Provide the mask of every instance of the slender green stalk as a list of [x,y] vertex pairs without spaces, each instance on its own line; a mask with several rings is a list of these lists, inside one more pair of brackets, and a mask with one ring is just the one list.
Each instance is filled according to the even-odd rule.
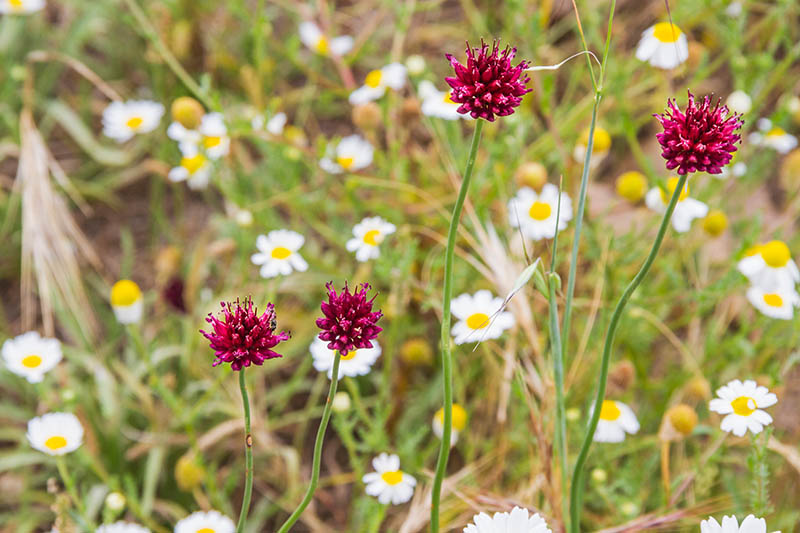
[[431,533],[439,533],[439,510],[442,484],[446,469],[449,456],[452,427],[452,361],[450,331],[451,317],[451,308],[455,243],[460,218],[472,175],[484,121],[479,119],[476,123],[466,167],[456,203],[454,207],[449,229],[445,258],[441,336],[442,366],[443,372],[443,394],[444,398],[443,409],[443,432],[440,445],[432,491],[432,501],[430,527]]
[[246,387],[245,374],[245,370],[243,367],[239,372],[239,384],[241,392],[244,409],[245,428],[246,474],[246,481],[242,504],[236,530],[236,533],[243,533],[251,502],[253,482],[253,462],[252,449],[253,441],[251,433],[251,420],[249,399]]
[[77,491],[74,481],[67,468],[64,456],[58,456],[56,459],[57,469],[67,491],[80,516],[81,516],[88,526],[92,526],[92,525],[87,516],[85,507]]
[[312,469],[312,474],[309,486],[302,501],[278,531],[278,533],[287,533],[290,529],[298,520],[302,513],[311,501],[318,484],[321,461],[322,446],[327,426],[331,415],[332,409],[333,398],[336,394],[338,382],[338,374],[341,357],[341,353],[337,350],[335,354],[330,387],[323,413],[316,437],[313,454]]
[[632,294],[645,278],[657,255],[667,230],[673,212],[688,177],[688,173],[679,177],[679,181],[673,192],[650,252],[636,275],[623,292],[614,310],[609,323],[603,350],[600,372],[592,416],[579,453],[574,466],[570,496],[570,533],[580,533],[580,505],[583,489],[583,470],[599,420],[601,411],[600,407],[605,396],[607,378],[612,347],[617,327],[623,311]]

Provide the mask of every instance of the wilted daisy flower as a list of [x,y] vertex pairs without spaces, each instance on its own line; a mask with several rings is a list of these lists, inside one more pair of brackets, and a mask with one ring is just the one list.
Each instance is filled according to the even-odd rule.
[[751,304],[763,314],[772,318],[787,320],[792,320],[795,307],[800,307],[800,296],[792,286],[785,286],[778,285],[774,286],[769,290],[757,285],[752,285],[747,292],[747,297]]
[[329,146],[327,155],[320,160],[320,167],[327,172],[334,174],[339,174],[348,171],[354,171],[362,169],[368,166],[372,163],[374,150],[371,144],[359,135],[355,134],[342,138],[334,148]]
[[45,5],[46,5],[45,0],[0,0],[0,14],[29,14],[44,9]]
[[132,100],[124,102],[113,102],[107,106],[103,113],[102,121],[104,134],[120,143],[127,141],[137,134],[150,132],[158,127],[165,110],[163,105],[156,102],[144,100]]
[[634,434],[638,433],[640,426],[635,414],[632,409],[622,402],[610,400],[604,400],[601,406],[600,416],[597,428],[593,437],[593,441],[600,442],[617,443],[625,440],[626,434]]
[[[708,206],[702,202],[689,197],[689,184],[687,182],[680,194],[671,219],[672,225],[675,230],[681,233],[687,232],[690,228],[693,220],[698,218],[702,218],[706,216],[708,212]],[[647,194],[645,198],[646,205],[654,211],[661,214],[665,213],[673,193],[678,184],[679,178],[673,177],[668,180],[666,191],[658,187],[652,188]]]
[[503,305],[503,298],[495,297],[489,290],[479,290],[473,295],[465,293],[453,299],[451,307],[452,313],[458,320],[452,328],[451,333],[456,344],[464,344],[470,342],[479,342],[483,340],[499,338],[505,330],[510,329],[515,323],[514,317],[510,312],[504,311],[498,313]]
[[678,26],[667,22],[661,22],[650,27],[643,32],[636,51],[636,58],[649,63],[655,67],[663,69],[673,69],[688,59],[689,55],[688,39]]
[[[452,409],[451,446],[454,446],[458,441],[460,433],[465,429],[467,421],[467,414],[464,408],[459,404],[453,402]],[[440,408],[435,414],[432,421],[432,429],[434,434],[440,439],[442,438],[444,429],[444,408]]]
[[710,517],[706,520],[701,521],[701,533],[766,533],[767,529],[766,522],[763,518],[757,518],[750,513],[740,524],[735,516],[724,516],[721,525],[715,518]]
[[726,104],[732,112],[744,115],[748,113],[752,108],[752,99],[745,91],[738,90],[731,93],[726,100]]
[[310,21],[304,21],[299,26],[299,36],[304,45],[313,51],[321,55],[326,56],[332,55],[337,56],[342,56],[349,52],[353,47],[354,41],[351,36],[340,36],[329,39],[315,23]]
[[70,413],[52,412],[32,419],[28,422],[27,433],[27,439],[33,448],[49,455],[58,456],[73,452],[82,445],[84,431],[82,425],[76,416]]
[[13,373],[25,378],[31,383],[37,383],[42,381],[45,374],[57,365],[62,359],[61,343],[55,338],[42,338],[37,331],[31,331],[5,341],[2,347],[2,358],[7,368]]
[[260,274],[262,278],[271,278],[280,275],[289,275],[294,271],[303,272],[308,269],[308,265],[298,251],[304,243],[305,238],[300,234],[291,230],[281,229],[271,231],[266,235],[258,235],[256,242],[258,253],[251,255],[251,261],[256,265],[261,265]]
[[754,144],[771,148],[782,154],[788,153],[798,145],[798,141],[796,137],[786,132],[783,128],[776,126],[767,118],[760,118],[757,123],[759,132],[754,132],[749,135],[749,141]]
[[367,301],[367,292],[372,287],[367,283],[361,283],[352,294],[346,282],[344,289],[339,293],[333,288],[333,284],[329,282],[326,286],[328,293],[328,300],[321,303],[321,309],[324,316],[316,320],[316,324],[322,331],[319,335],[320,339],[328,342],[327,347],[331,350],[338,350],[342,355],[356,349],[364,349],[374,347],[372,342],[383,329],[376,324],[384,314],[380,310],[372,311],[375,296]]
[[102,525],[96,529],[95,533],[151,533],[150,529],[147,528],[134,523],[122,521],[119,521],[111,524]]
[[790,250],[784,242],[778,240],[774,240],[763,244],[754,246],[747,251],[744,258],[740,260],[737,266],[738,270],[754,284],[768,290],[785,287],[792,288],[800,281],[800,270],[791,256]]
[[260,130],[264,129],[272,135],[277,136],[281,135],[287,122],[287,115],[282,112],[278,112],[268,119],[262,114],[256,115],[251,121],[251,125],[254,130]]
[[231,519],[219,512],[214,510],[207,512],[196,512],[180,520],[175,526],[174,533],[234,533],[235,529],[235,524]]
[[392,63],[377,70],[372,70],[367,74],[364,85],[353,91],[349,97],[349,102],[353,105],[360,105],[381,98],[385,93],[387,88],[395,90],[399,90],[406,84],[407,70],[404,64],[397,63]]
[[491,517],[483,512],[474,516],[472,522],[463,529],[463,533],[552,533],[544,519],[538,514],[529,515],[529,510],[518,507],[514,507],[510,512],[497,512]]
[[766,387],[757,385],[755,381],[749,379],[743,383],[738,379],[730,382],[716,391],[718,397],[711,400],[709,406],[709,410],[725,415],[720,426],[722,430],[741,437],[749,430],[754,434],[760,433],[764,427],[772,422],[772,417],[762,409],[776,404],[778,400],[775,394],[769,392]]
[[[369,348],[354,349],[342,354],[340,358],[340,364],[338,372],[338,380],[345,376],[354,377],[368,374],[372,366],[380,356],[382,352],[381,348],[377,341],[372,341],[373,346]],[[335,351],[328,348],[328,343],[316,337],[310,346],[310,351],[312,355],[314,368],[320,372],[327,372],[328,378],[332,378]]]
[[[519,189],[516,196],[509,201],[508,208],[510,225],[515,228],[519,227],[524,235],[530,239],[537,240],[554,237],[557,231],[563,230],[572,217],[572,205],[570,197],[564,192],[559,193],[558,186],[549,183],[544,185],[540,193],[536,193],[533,189],[526,187]],[[556,228],[556,220],[558,214],[558,225]],[[561,199],[559,212],[559,194]]]
[[180,165],[171,169],[168,175],[169,179],[174,182],[179,182],[186,181],[190,189],[199,190],[207,188],[209,182],[212,169],[211,163],[204,153],[199,150],[197,146],[193,145],[187,145],[185,150],[182,155]]
[[129,324],[141,322],[144,308],[143,303],[142,293],[138,285],[134,282],[126,278],[115,283],[112,287],[110,293],[110,302],[116,318],[122,324]]
[[[593,168],[600,164],[604,158],[608,155],[611,144],[611,137],[607,130],[597,126],[594,131],[593,138],[592,157],[590,161],[590,168]],[[582,132],[573,152],[573,156],[576,161],[580,163],[584,162],[589,140],[590,131],[587,129]]]
[[354,237],[346,243],[347,250],[355,253],[357,261],[362,262],[379,257],[380,252],[379,247],[387,235],[394,233],[397,230],[395,225],[386,221],[380,216],[365,218],[353,227],[353,233]]
[[366,484],[365,492],[369,495],[376,497],[381,504],[389,504],[398,505],[409,501],[413,495],[416,479],[412,476],[400,470],[400,461],[397,455],[390,455],[384,452],[372,460],[374,472],[366,473],[361,480]]
[[441,118],[447,120],[457,120],[460,118],[469,118],[468,116],[458,112],[460,104],[454,102],[451,98],[450,92],[439,91],[432,82],[425,80],[419,83],[418,94],[422,100],[421,110],[423,114],[427,116]]
[[206,321],[212,326],[213,332],[200,331],[210,342],[210,347],[215,351],[216,359],[211,366],[216,366],[222,363],[230,363],[232,370],[237,371],[252,364],[261,366],[265,360],[283,357],[271,349],[281,342],[290,339],[290,334],[286,332],[276,333],[277,324],[274,304],[268,303],[265,311],[260,316],[249,296],[244,302],[221,302],[222,320],[209,313]]

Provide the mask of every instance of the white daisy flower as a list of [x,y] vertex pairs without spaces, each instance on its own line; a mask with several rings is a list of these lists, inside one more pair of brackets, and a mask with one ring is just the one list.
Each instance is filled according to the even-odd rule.
[[462,105],[452,101],[449,91],[439,91],[432,82],[426,80],[419,83],[418,94],[422,100],[421,109],[422,113],[427,116],[441,118],[446,120],[471,119],[470,115],[458,113],[458,108]]
[[270,134],[276,136],[281,136],[288,119],[286,114],[282,112],[278,112],[272,116],[267,120],[263,114],[259,114],[252,119],[251,124],[253,129],[258,131],[265,129]]
[[596,442],[618,443],[624,441],[626,437],[626,433],[632,435],[638,433],[640,426],[635,414],[631,408],[622,402],[610,400],[604,400],[601,406],[600,418],[593,439]]
[[116,282],[112,287],[110,294],[110,302],[116,318],[122,324],[131,324],[141,322],[144,309],[142,293],[138,285],[130,280],[124,279]]
[[[465,409],[458,403],[452,403],[452,410],[451,445],[452,448],[457,442],[461,432],[465,429],[467,421],[467,414]],[[444,408],[440,408],[435,414],[432,421],[432,429],[437,438],[442,439],[444,428]]]
[[102,121],[104,134],[120,143],[127,141],[137,134],[150,132],[157,128],[165,111],[164,106],[160,103],[144,100],[132,100],[124,102],[113,102],[107,106],[103,113]]
[[800,307],[800,295],[791,287],[777,287],[771,290],[766,290],[759,286],[754,285],[749,288],[747,292],[747,297],[751,304],[763,314],[772,318],[787,320],[792,320],[795,307]]
[[379,257],[380,253],[379,247],[387,235],[394,233],[397,230],[395,225],[386,221],[378,216],[375,217],[367,217],[353,227],[353,236],[346,244],[346,249],[351,252],[355,252],[357,261],[364,262]]
[[178,121],[174,121],[167,127],[167,136],[178,143],[181,152],[194,151],[198,151],[202,140],[202,134],[196,129],[190,129],[186,127]]
[[230,147],[230,139],[227,128],[224,122],[223,117],[220,113],[214,112],[205,114],[202,119],[198,130],[201,136],[201,144],[208,158],[215,160],[225,156],[229,153]]
[[352,48],[355,40],[350,36],[340,36],[329,39],[314,22],[304,21],[299,26],[299,34],[301,42],[313,51],[321,55],[326,56],[332,55],[341,56],[349,52]]
[[29,14],[44,9],[46,5],[45,0],[0,0],[0,14]]
[[527,187],[520,188],[516,196],[509,201],[508,208],[510,225],[515,228],[520,227],[523,234],[527,237],[536,241],[547,238],[553,238],[557,232],[564,229],[573,216],[571,199],[565,192],[560,193],[561,204],[558,219],[558,227],[556,227],[556,219],[559,208],[559,189],[555,184],[546,183],[539,194],[532,189]]
[[174,529],[174,533],[234,533],[236,526],[232,520],[218,511],[213,510],[208,512],[196,512],[188,516],[177,522]]
[[403,65],[399,63],[391,63],[378,70],[374,70],[368,73],[365,80],[365,84],[351,93],[349,97],[349,102],[353,105],[360,105],[381,98],[385,93],[387,88],[395,90],[400,90],[406,83],[407,68]]
[[685,34],[675,25],[668,22],[660,22],[644,31],[636,50],[636,58],[642,61],[649,62],[652,66],[663,69],[673,69],[688,59],[689,53],[688,40]]
[[256,242],[256,246],[259,252],[251,256],[251,261],[256,265],[260,265],[260,275],[264,278],[271,278],[280,275],[289,275],[294,271],[303,272],[308,269],[308,265],[298,251],[304,243],[304,237],[300,234],[291,230],[282,229],[270,231],[267,235],[258,235]]
[[[338,380],[344,376],[353,377],[365,375],[369,373],[372,366],[381,355],[382,349],[376,340],[372,340],[373,347],[356,349],[352,350],[348,353],[341,356],[338,374]],[[316,370],[320,372],[327,372],[328,378],[332,378],[333,367],[335,351],[331,350],[327,347],[327,342],[316,337],[309,348],[313,359],[313,365]]]
[[[590,168],[596,168],[605,158],[609,153],[611,145],[611,137],[608,131],[601,127],[596,126],[593,134],[592,157],[589,164]],[[573,152],[573,157],[577,163],[584,164],[586,152],[588,146],[590,130],[587,128],[582,132]]]
[[749,94],[740,90],[736,90],[731,93],[726,100],[726,104],[733,113],[747,114],[752,108],[752,100]]
[[150,529],[147,528],[134,523],[122,521],[119,521],[111,524],[102,525],[96,529],[95,533],[151,533]]
[[795,148],[798,144],[798,139],[780,127],[774,126],[770,120],[766,118],[762,118],[757,121],[758,132],[754,132],[749,135],[749,141],[755,145],[764,146],[774,149],[780,154],[786,154]]
[[790,250],[784,242],[778,240],[774,240],[764,244],[754,246],[745,252],[745,256],[737,265],[738,270],[749,279],[752,283],[769,291],[784,288],[793,288],[800,280],[800,270],[791,256]]
[[374,150],[371,144],[359,135],[355,134],[342,138],[334,148],[329,145],[328,152],[330,154],[320,160],[320,167],[327,172],[334,174],[359,170],[368,166],[372,163]]
[[26,436],[31,446],[37,450],[53,456],[60,456],[74,451],[80,447],[83,441],[84,430],[79,420],[73,413],[52,412],[31,419],[28,423]]
[[25,378],[31,383],[37,383],[42,381],[45,374],[56,366],[62,359],[61,343],[55,338],[42,338],[37,331],[31,331],[5,341],[2,347],[2,358],[7,368],[13,373]]
[[514,317],[510,312],[504,311],[498,313],[503,304],[503,298],[495,297],[489,290],[479,290],[474,295],[462,294],[453,300],[451,306],[452,315],[459,320],[452,328],[451,333],[456,344],[464,344],[470,342],[479,342],[483,340],[499,338],[504,331],[512,327],[515,323]]
[[463,529],[463,533],[552,533],[544,519],[538,514],[529,515],[529,510],[515,506],[510,512],[497,512],[491,517],[482,512],[473,516],[473,521]]
[[757,518],[750,513],[739,526],[736,516],[724,516],[721,525],[715,518],[710,517],[706,520],[701,521],[701,533],[766,533],[767,529],[766,522],[763,518]]
[[179,166],[172,168],[168,175],[168,179],[174,182],[179,182],[186,181],[190,189],[195,190],[207,189],[209,183],[212,170],[212,165],[209,159],[198,149],[196,145],[184,145],[184,149]]
[[716,391],[718,397],[711,400],[709,406],[709,410],[725,415],[720,426],[722,430],[741,437],[749,430],[754,434],[760,433],[764,427],[772,422],[772,417],[762,409],[776,404],[778,400],[775,394],[769,392],[766,387],[758,386],[754,380],[748,380],[743,383],[738,379],[730,382]]
[[[690,228],[693,220],[699,218],[704,218],[708,213],[708,206],[702,202],[689,197],[689,186],[687,181],[679,196],[678,201],[673,212],[671,222],[673,227],[677,232],[682,233],[687,232]],[[645,199],[646,205],[652,210],[661,214],[665,213],[673,192],[678,183],[679,178],[673,177],[667,181],[667,192],[656,186],[647,192]]]
[[412,476],[400,470],[400,461],[397,455],[390,455],[384,452],[371,461],[375,471],[365,474],[362,479],[366,486],[365,492],[369,495],[376,497],[381,504],[389,504],[398,505],[409,501],[413,495],[416,479]]

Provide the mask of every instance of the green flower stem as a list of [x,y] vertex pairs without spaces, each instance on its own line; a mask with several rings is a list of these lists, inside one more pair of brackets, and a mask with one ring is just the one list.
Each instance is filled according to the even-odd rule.
[[252,449],[253,441],[251,433],[251,420],[249,399],[246,387],[245,374],[245,370],[243,367],[239,372],[239,382],[244,409],[245,428],[246,474],[246,481],[242,504],[236,530],[236,533],[243,533],[250,505],[252,495],[253,479],[253,462]]
[[336,393],[338,384],[338,375],[341,355],[338,349],[335,354],[330,386],[325,406],[316,437],[313,454],[311,481],[303,499],[299,505],[278,531],[278,533],[287,533],[290,529],[298,520],[302,513],[311,501],[318,485],[321,460],[322,446],[327,426],[331,415],[333,399]]
[[58,456],[56,459],[56,463],[59,474],[70,498],[78,511],[79,514],[90,528],[93,525],[86,514],[86,509],[79,495],[74,481],[67,468],[64,456]]
[[605,396],[607,378],[612,347],[617,327],[623,311],[633,293],[643,280],[654,262],[667,230],[671,217],[689,174],[685,174],[680,177],[663,217],[654,242],[650,251],[641,268],[622,294],[612,314],[605,339],[597,388],[592,416],[579,453],[574,466],[570,495],[570,533],[580,533],[580,516],[583,487],[583,470],[599,420],[601,411],[600,407]]
[[464,176],[453,212],[449,228],[445,259],[441,337],[444,405],[443,432],[440,445],[432,491],[432,501],[430,527],[431,533],[439,533],[439,510],[442,484],[446,469],[449,456],[452,427],[452,405],[453,401],[452,384],[452,361],[450,331],[451,317],[451,304],[453,289],[453,273],[455,242],[460,218],[472,175],[484,121],[479,119],[476,123]]

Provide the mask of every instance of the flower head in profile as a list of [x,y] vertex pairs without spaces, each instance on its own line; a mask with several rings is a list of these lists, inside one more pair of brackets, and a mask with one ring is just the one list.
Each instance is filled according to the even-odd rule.
[[32,419],[28,422],[27,433],[27,438],[31,446],[37,450],[53,456],[60,456],[74,451],[80,447],[83,441],[84,430],[78,418],[73,413],[52,412]]
[[196,512],[184,518],[175,524],[174,533],[206,533],[210,532],[217,533],[234,533],[235,529],[235,524],[231,519],[218,511],[213,510],[206,512]]
[[402,89],[406,82],[407,74],[407,69],[405,65],[398,63],[391,63],[379,69],[370,71],[366,76],[364,85],[353,91],[349,96],[348,100],[353,105],[361,105],[379,99],[385,94],[387,89],[398,90]]
[[455,76],[444,79],[452,87],[451,98],[453,102],[461,104],[457,111],[462,114],[469,114],[473,119],[481,118],[493,122],[497,116],[510,116],[520,104],[524,95],[532,90],[526,87],[530,77],[523,73],[530,63],[522,61],[513,67],[512,62],[516,54],[516,48],[507,47],[501,52],[499,48],[499,44],[496,40],[491,47],[482,40],[480,48],[471,48],[467,42],[467,61],[465,66],[450,54],[445,54],[455,72]]
[[144,308],[143,298],[141,290],[138,285],[133,280],[123,279],[116,282],[112,287],[110,293],[110,302],[116,318],[122,324],[131,324],[140,322],[143,316]]
[[[592,135],[592,157],[589,162],[590,168],[595,168],[600,165],[609,153],[612,142],[610,134],[607,130],[601,127],[597,126]],[[582,133],[573,151],[573,158],[579,163],[584,163],[590,136],[590,129],[586,128]]]
[[798,144],[798,139],[779,126],[774,125],[770,119],[762,118],[757,121],[758,131],[750,134],[748,140],[755,145],[764,146],[775,150],[780,154],[786,154],[795,148]]
[[660,22],[648,28],[643,32],[636,51],[636,58],[647,62],[652,66],[666,70],[673,69],[688,59],[689,55],[688,39],[678,26],[667,22]]
[[400,470],[400,461],[398,455],[383,453],[373,459],[372,463],[375,471],[365,474],[361,480],[366,484],[366,494],[376,497],[381,504],[389,504],[398,505],[409,501],[413,495],[416,479],[412,476]]
[[383,329],[376,324],[383,315],[381,311],[372,311],[375,296],[367,300],[367,292],[372,287],[367,283],[360,284],[352,293],[346,282],[344,289],[338,294],[330,281],[326,286],[328,293],[328,300],[321,303],[321,309],[324,316],[316,320],[316,324],[322,331],[319,335],[320,339],[328,342],[327,347],[331,350],[337,350],[342,354],[349,354],[352,350],[370,348],[374,347],[372,342]]
[[185,145],[179,165],[171,169],[168,175],[169,181],[178,182],[186,181],[190,189],[195,190],[207,189],[211,177],[212,165],[207,156],[195,145]]
[[41,337],[37,331],[31,331],[5,341],[2,346],[2,359],[9,371],[27,379],[31,383],[37,383],[42,381],[45,374],[56,366],[62,359],[61,343],[56,339]]
[[325,35],[318,25],[311,21],[302,21],[299,26],[299,36],[301,41],[311,50],[323,56],[342,56],[349,52],[352,48],[355,40],[350,36],[345,35],[331,38]]
[[468,525],[463,529],[463,533],[552,533],[544,519],[538,514],[529,515],[529,510],[518,507],[514,507],[510,512],[497,512],[491,517],[483,512],[478,514],[473,517],[473,522]]
[[102,525],[96,529],[95,533],[151,533],[151,530],[135,523],[123,521],[118,521],[111,524]]
[[625,440],[627,434],[634,434],[638,433],[640,426],[635,414],[631,408],[622,402],[611,400],[604,400],[601,405],[600,416],[598,424],[593,440],[597,442],[617,443]]
[[697,172],[706,172],[710,174],[720,174],[723,167],[731,161],[733,152],[737,151],[736,144],[741,142],[741,136],[736,133],[744,124],[740,114],[729,114],[728,106],[721,105],[719,100],[712,106],[711,97],[705,96],[700,103],[696,102],[693,94],[689,91],[687,108],[684,112],[679,109],[674,99],[668,101],[668,109],[663,114],[655,116],[665,130],[656,136],[662,148],[662,156],[666,161],[666,168],[670,170],[677,169],[677,173],[681,175]]
[[[452,410],[451,441],[451,446],[454,446],[458,441],[460,434],[466,427],[468,415],[465,409],[459,403],[452,403]],[[442,439],[444,430],[444,408],[440,408],[435,414],[432,421],[432,429],[437,438]]]
[[[671,222],[673,227],[677,232],[682,233],[689,231],[692,221],[696,219],[705,217],[708,213],[709,209],[707,205],[700,201],[689,197],[689,185],[687,181],[680,193],[674,210],[672,216]],[[649,190],[645,197],[646,205],[652,210],[661,214],[665,213],[672,196],[679,182],[679,178],[673,177],[668,180],[666,189],[655,187]]]
[[45,0],[0,0],[0,14],[29,14],[44,9],[45,5],[46,5]]
[[212,332],[200,331],[210,342],[210,347],[215,351],[216,359],[212,366],[230,362],[232,370],[238,371],[253,364],[261,366],[265,360],[282,356],[272,349],[281,342],[288,340],[291,335],[287,332],[276,333],[276,315],[273,304],[268,304],[263,314],[259,315],[251,300],[248,296],[242,304],[239,300],[227,303],[221,302],[222,312],[221,319],[209,314],[206,320],[212,327]]
[[744,257],[737,263],[737,269],[750,280],[750,282],[769,291],[779,288],[793,288],[800,280],[800,270],[792,257],[790,249],[785,242],[778,240],[773,240],[766,243],[757,245],[747,250]]
[[774,393],[770,393],[766,387],[757,385],[755,381],[751,380],[741,381],[737,379],[716,390],[717,398],[710,400],[709,409],[725,416],[721,424],[721,429],[740,437],[745,435],[748,430],[755,434],[760,433],[764,427],[772,422],[772,418],[763,408],[769,407],[777,403],[778,399]]
[[470,119],[468,115],[462,114],[458,111],[461,105],[452,100],[450,91],[439,91],[434,84],[426,79],[419,83],[417,93],[422,100],[421,109],[422,113],[427,116],[441,118],[447,120]]
[[[373,347],[352,350],[346,353],[342,353],[340,359],[340,365],[338,375],[338,380],[344,376],[353,377],[365,375],[369,373],[373,364],[377,361],[383,351],[377,341],[372,341]],[[317,337],[310,346],[310,350],[313,360],[313,365],[316,370],[320,372],[326,372],[330,380],[332,377],[334,360],[336,351],[328,348],[326,342]]]
[[165,111],[164,107],[161,103],[144,100],[133,100],[124,102],[119,101],[113,102],[104,110],[102,119],[104,134],[120,143],[126,142],[137,134],[150,132],[157,128]]
[[766,521],[762,518],[757,518],[750,513],[740,524],[735,516],[724,516],[721,525],[715,518],[710,517],[706,520],[701,521],[701,533],[766,533],[767,529]]

